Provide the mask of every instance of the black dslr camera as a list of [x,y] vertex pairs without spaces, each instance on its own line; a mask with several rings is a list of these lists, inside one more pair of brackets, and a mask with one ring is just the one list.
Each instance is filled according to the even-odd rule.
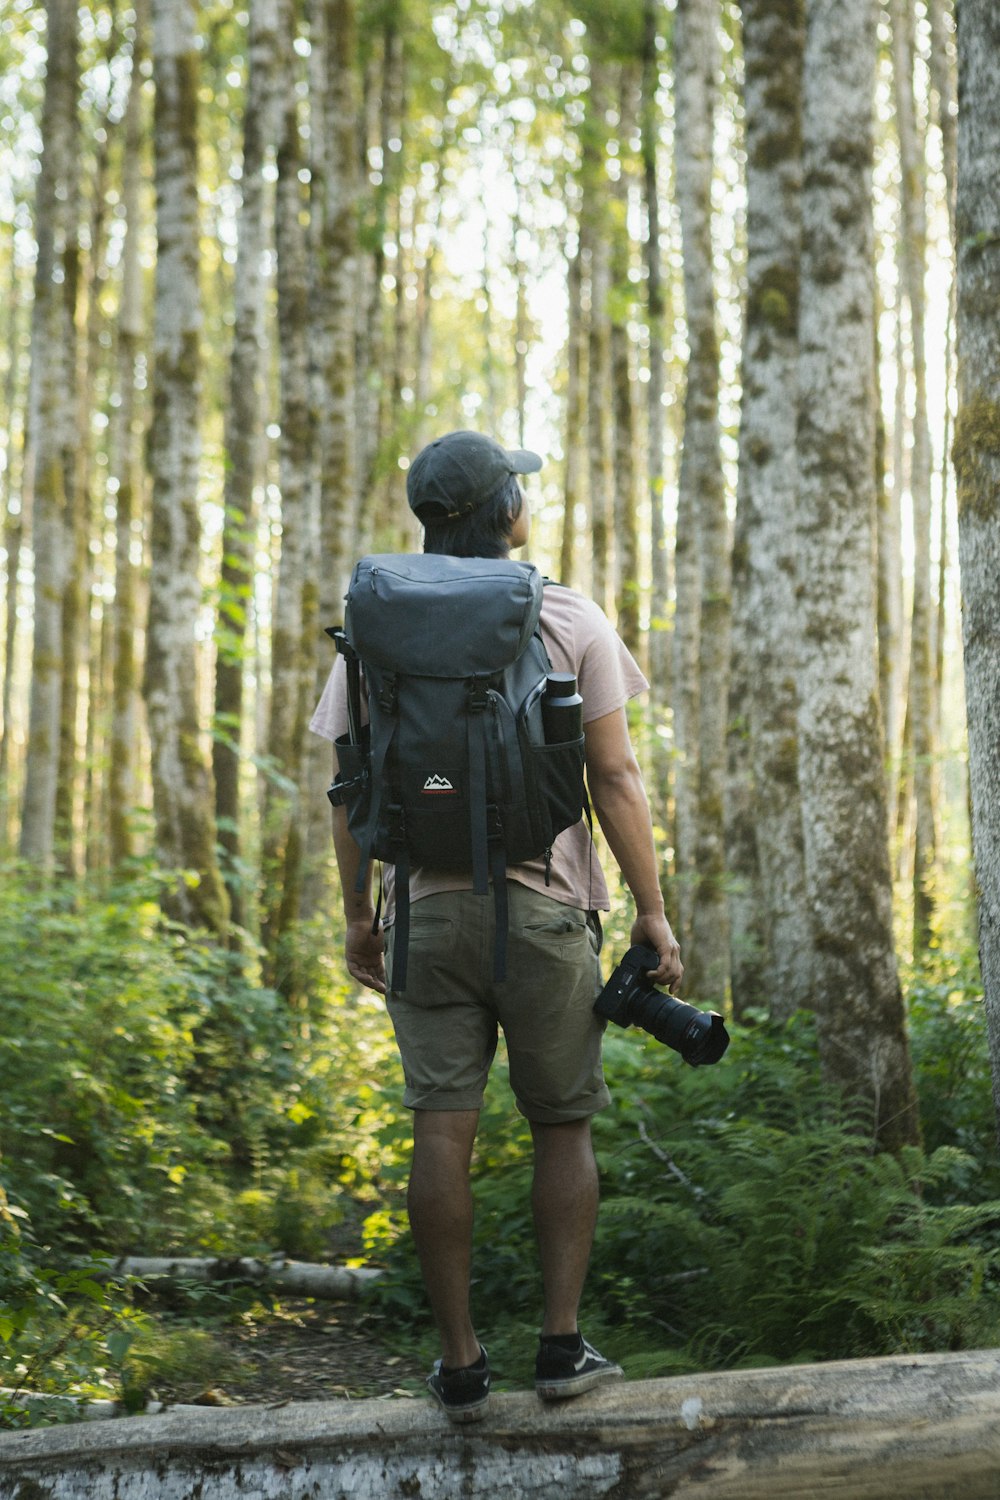
[[616,968],[595,1002],[596,1013],[621,1026],[636,1025],[679,1053],[685,1062],[693,1066],[717,1063],[726,1051],[730,1039],[720,1015],[714,1012],[703,1012],[655,988],[648,977],[648,971],[655,970],[660,962],[658,954],[649,947],[637,945],[630,948]]

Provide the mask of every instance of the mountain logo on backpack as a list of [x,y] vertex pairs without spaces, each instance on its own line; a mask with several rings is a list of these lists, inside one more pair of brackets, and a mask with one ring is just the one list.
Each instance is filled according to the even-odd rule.
[[455,788],[448,778],[441,775],[435,774],[428,777],[423,786],[423,793],[431,795],[455,793]]

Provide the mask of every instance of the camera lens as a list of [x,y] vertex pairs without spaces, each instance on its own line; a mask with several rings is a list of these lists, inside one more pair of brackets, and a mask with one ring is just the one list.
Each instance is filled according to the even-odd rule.
[[655,1039],[677,1051],[693,1067],[718,1061],[725,1052],[729,1039],[721,1019],[716,1013],[704,1012],[659,991],[652,989],[634,994],[630,1010],[631,1022],[650,1033]]

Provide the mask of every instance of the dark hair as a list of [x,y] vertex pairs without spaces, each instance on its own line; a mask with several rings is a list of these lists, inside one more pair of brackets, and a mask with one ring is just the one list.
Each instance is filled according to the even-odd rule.
[[508,474],[480,506],[468,515],[426,526],[424,534],[424,552],[441,555],[496,558],[505,557],[510,550],[510,537],[514,522],[521,512],[524,498],[515,474]]

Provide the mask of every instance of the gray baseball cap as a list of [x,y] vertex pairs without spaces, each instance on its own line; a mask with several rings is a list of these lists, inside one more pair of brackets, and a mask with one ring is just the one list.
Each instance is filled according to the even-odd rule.
[[541,456],[529,450],[519,449],[507,450],[490,437],[471,431],[460,430],[448,434],[428,444],[416,456],[407,473],[407,496],[410,507],[426,527],[473,513],[508,475],[535,473],[543,466]]

